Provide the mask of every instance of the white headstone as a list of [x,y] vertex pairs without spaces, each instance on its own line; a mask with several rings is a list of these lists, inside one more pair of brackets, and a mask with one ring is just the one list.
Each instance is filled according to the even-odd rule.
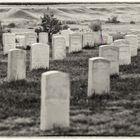
[[23,28],[12,28],[10,29],[12,33],[20,33],[25,32],[23,33],[28,32],[35,32],[35,29],[31,29]]
[[57,71],[50,71],[42,74],[41,83],[41,120],[40,129],[42,130],[46,130],[53,129],[53,127],[69,127],[69,120],[70,100],[70,82],[69,75],[65,73]]
[[109,44],[113,43],[113,37],[106,33],[103,33],[102,38],[103,42],[102,40],[102,44]]
[[24,79],[26,78],[26,52],[25,50],[17,49],[12,49],[8,51],[8,72],[7,79],[8,81],[12,81]]
[[113,37],[109,35],[108,36],[107,44],[112,44],[113,42]]
[[31,50],[30,61],[31,59],[30,66],[30,70],[34,69],[43,68],[49,68],[49,45],[40,43],[34,43],[36,44],[32,44],[31,46]]
[[34,32],[27,32],[25,33],[26,39],[26,46],[30,46],[35,43],[37,42],[37,34]]
[[110,61],[104,58],[100,57],[93,57],[95,58],[91,58],[89,59],[89,63],[88,80],[88,95],[89,97],[95,94],[103,94],[110,93]]
[[44,32],[40,32],[39,35],[39,43],[49,44],[48,43],[48,33]]
[[138,39],[136,35],[126,35],[125,38],[129,43],[131,52],[131,56],[136,56],[137,55],[138,43]]
[[56,60],[59,59],[64,59],[66,56],[66,44],[65,40],[63,36],[53,36],[52,41],[52,58]]
[[78,52],[82,50],[82,45],[83,47],[82,42],[82,34],[80,33],[73,33],[71,34],[70,35],[70,43],[69,52]]
[[130,46],[127,40],[125,39],[118,39],[120,40],[115,40],[113,44],[117,47],[119,48],[119,64],[122,65],[127,65],[131,63],[131,53]]
[[[34,43],[36,43],[37,38],[37,34],[35,33],[35,29],[20,28],[19,28],[11,28],[11,32],[14,33],[16,34],[14,35],[20,35],[25,36],[25,49],[28,45],[29,46]],[[32,36],[36,36],[36,38],[34,37]]]
[[11,48],[12,49],[16,48],[15,38],[15,34],[13,33],[3,33],[3,50],[4,54],[8,54],[8,52]]
[[84,33],[83,36],[83,47],[87,45],[91,47],[94,47],[94,33],[90,32],[86,32],[88,33]]
[[68,30],[63,30],[62,29],[61,34],[65,39],[67,48],[68,46],[69,48],[69,35],[73,33],[73,30],[72,32],[69,28]]
[[130,32],[128,33],[132,34],[137,35],[138,39],[138,45],[139,43],[138,48],[139,50],[140,48],[140,29],[130,29]]
[[103,45],[99,47],[99,57],[103,57],[109,60],[110,62],[110,73],[113,74],[119,74],[119,48],[112,45]]
[[26,39],[25,41],[25,35],[16,35],[16,47],[19,48],[26,48],[26,41],[25,43]]
[[104,43],[102,43],[103,41],[101,37],[102,36],[100,31],[96,32],[92,32],[94,33],[94,45],[97,46],[95,45],[100,45]]

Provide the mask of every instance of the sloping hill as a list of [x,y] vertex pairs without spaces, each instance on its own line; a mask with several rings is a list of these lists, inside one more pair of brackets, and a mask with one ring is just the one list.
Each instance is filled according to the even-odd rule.
[[38,19],[36,17],[28,12],[21,9],[19,9],[15,8],[17,9],[13,8],[11,9],[7,12],[5,17],[3,18],[15,18],[13,19],[17,18],[28,19],[32,20],[30,19]]

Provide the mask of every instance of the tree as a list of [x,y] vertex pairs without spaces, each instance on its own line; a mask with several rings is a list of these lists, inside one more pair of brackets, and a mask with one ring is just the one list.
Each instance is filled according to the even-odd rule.
[[61,22],[57,19],[55,18],[53,12],[52,13],[48,7],[47,9],[47,14],[44,14],[43,18],[42,16],[41,18],[42,22],[41,20],[41,26],[43,27],[43,31],[48,33],[49,39],[49,43],[51,43],[51,39],[53,34],[55,34],[59,32],[61,28]]

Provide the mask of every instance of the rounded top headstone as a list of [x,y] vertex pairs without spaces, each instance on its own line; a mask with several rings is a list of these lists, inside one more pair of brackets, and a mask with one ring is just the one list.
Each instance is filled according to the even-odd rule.
[[104,61],[109,63],[110,61],[107,59],[103,57],[92,57],[94,58],[89,58],[90,61]]

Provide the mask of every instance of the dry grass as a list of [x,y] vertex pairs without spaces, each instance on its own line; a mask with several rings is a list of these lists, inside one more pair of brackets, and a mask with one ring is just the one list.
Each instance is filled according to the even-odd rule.
[[[91,100],[87,98],[88,58],[98,56],[98,49],[97,49],[83,50],[83,52],[72,54],[68,54],[67,58],[63,60],[50,61],[50,70],[59,70],[70,74],[71,84],[71,96],[70,101],[71,105],[70,112],[70,128],[65,129],[59,128],[55,128],[51,130],[44,132],[39,130],[40,116],[40,82],[41,74],[48,69],[41,69],[37,70],[29,71],[29,51],[27,54],[27,79],[15,82],[8,83],[3,81],[6,76],[7,70],[7,56],[3,56],[1,52],[0,57],[1,58],[0,65],[0,74],[1,78],[0,87],[0,136],[24,136],[59,135],[121,135],[140,135],[140,131],[139,127],[140,115],[139,110],[140,102],[139,104],[140,97],[139,93],[140,89],[140,77],[131,77],[125,75],[133,74],[136,72],[139,73],[139,69],[134,65],[138,65],[140,53],[138,53],[138,56],[132,58],[132,64],[127,66],[121,66],[120,68],[121,76],[111,76],[111,95],[93,96]],[[123,77],[124,74],[126,77]]]

